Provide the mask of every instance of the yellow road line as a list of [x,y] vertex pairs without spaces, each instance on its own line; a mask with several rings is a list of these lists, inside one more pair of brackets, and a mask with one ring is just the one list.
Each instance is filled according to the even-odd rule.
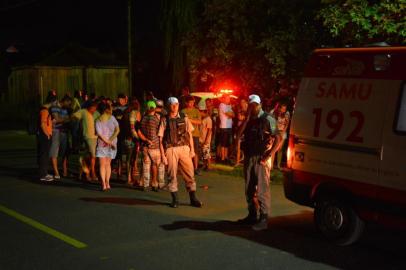
[[16,219],[33,227],[54,237],[63,241],[77,248],[84,248],[88,246],[86,244],[66,235],[49,227],[38,222],[17,212],[2,205],[0,205],[0,212],[2,212],[12,217],[16,218]]

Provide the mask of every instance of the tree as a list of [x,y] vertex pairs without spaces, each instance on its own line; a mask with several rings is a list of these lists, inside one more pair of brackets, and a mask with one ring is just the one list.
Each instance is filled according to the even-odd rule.
[[183,85],[188,84],[187,67],[187,56],[186,47],[182,42],[184,36],[193,29],[197,12],[196,10],[197,6],[196,1],[172,0],[161,0],[161,14],[160,18],[161,22],[163,51],[163,60],[165,73],[168,75],[166,83],[169,88],[169,92],[177,93]]
[[325,28],[335,37],[337,43],[345,44],[349,44],[357,46],[364,45],[368,43],[384,41],[393,44],[406,44],[406,0],[377,0],[373,1],[361,0],[322,0],[323,6],[318,16],[322,21]]
[[184,43],[188,48],[188,54],[192,70],[197,70],[202,64],[201,58],[206,59],[205,67],[215,74],[216,81],[224,81],[230,78],[243,89],[250,90],[268,91],[276,79],[282,76],[297,77],[300,73],[309,54],[317,41],[314,18],[317,10],[318,1],[282,0],[269,1],[265,0],[203,0],[203,11],[195,29],[184,38]]

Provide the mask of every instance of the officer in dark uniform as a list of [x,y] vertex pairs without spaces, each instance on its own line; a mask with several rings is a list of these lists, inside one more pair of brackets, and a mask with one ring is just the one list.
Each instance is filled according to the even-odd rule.
[[195,207],[202,207],[202,203],[196,198],[196,182],[194,176],[194,168],[192,160],[195,154],[192,135],[193,127],[187,116],[182,113],[179,113],[179,103],[178,99],[174,97],[169,97],[168,102],[169,112],[167,116],[161,118],[158,134],[160,141],[161,156],[163,163],[168,165],[168,174],[170,178],[168,188],[171,193],[172,199],[170,206],[174,208],[177,208],[179,204],[177,192],[178,188],[177,173],[179,167],[183,175],[187,190],[189,193],[191,205]]
[[269,114],[262,110],[260,97],[256,95],[249,95],[249,106],[247,118],[239,130],[239,135],[244,137],[241,147],[244,152],[244,165],[245,187],[245,193],[248,206],[248,216],[243,219],[238,220],[239,224],[253,225],[251,229],[258,230],[263,230],[268,228],[268,219],[270,212],[270,201],[271,197],[270,190],[270,174],[277,143],[276,142],[281,139],[277,129],[277,124],[274,118]]

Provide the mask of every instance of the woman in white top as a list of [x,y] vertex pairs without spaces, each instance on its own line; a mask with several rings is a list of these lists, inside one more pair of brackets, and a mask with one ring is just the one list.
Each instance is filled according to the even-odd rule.
[[111,160],[114,159],[117,153],[117,136],[119,132],[119,126],[117,121],[112,114],[112,110],[111,105],[104,103],[99,104],[99,109],[102,114],[96,121],[96,132],[98,136],[97,142],[96,155],[99,159],[100,167],[100,174],[102,181],[102,190],[104,191],[110,189],[110,185],[109,183],[111,175]]

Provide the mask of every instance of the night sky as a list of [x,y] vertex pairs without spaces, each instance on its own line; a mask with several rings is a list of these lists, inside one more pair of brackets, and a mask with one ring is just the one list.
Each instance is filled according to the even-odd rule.
[[[45,54],[58,49],[69,43],[77,43],[85,47],[96,48],[103,52],[115,52],[125,56],[127,49],[127,0],[112,1],[108,3],[104,1],[62,0],[18,0],[11,1],[0,0],[0,47],[3,52],[9,45],[14,44],[22,52],[36,54]],[[151,33],[155,31],[157,14],[159,14],[159,1],[137,1],[136,12],[136,19],[137,28],[136,39],[139,41],[151,39]]]
[[[108,2],[104,1],[72,0],[0,0],[0,92],[7,88],[7,79],[12,67],[38,63],[69,45],[85,47],[95,50],[99,53],[114,57],[116,64],[128,63],[128,0],[122,0]],[[164,79],[157,80],[157,74],[162,74],[162,50],[160,25],[159,21],[160,11],[160,0],[136,1],[133,14],[134,44],[135,77],[136,87],[140,89],[154,89],[159,92],[164,85]],[[16,54],[10,54],[5,51],[10,45],[14,45],[20,52]]]

